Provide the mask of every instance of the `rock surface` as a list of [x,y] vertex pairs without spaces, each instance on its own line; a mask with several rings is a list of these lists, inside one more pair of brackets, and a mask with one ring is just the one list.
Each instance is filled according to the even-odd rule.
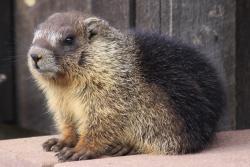
[[0,167],[14,167],[18,166],[31,167],[35,166],[37,167],[41,166],[48,167],[46,166],[67,167],[76,167],[80,166],[85,167],[133,167],[166,167],[164,166],[173,167],[216,167],[220,166],[225,167],[250,167],[250,130],[243,130],[239,131],[230,131],[217,133],[213,143],[206,149],[200,153],[192,154],[171,156],[161,155],[140,155],[117,157],[110,157],[99,159],[74,162],[59,163],[53,153],[43,152],[41,145],[49,136],[26,138],[7,140],[0,141]]

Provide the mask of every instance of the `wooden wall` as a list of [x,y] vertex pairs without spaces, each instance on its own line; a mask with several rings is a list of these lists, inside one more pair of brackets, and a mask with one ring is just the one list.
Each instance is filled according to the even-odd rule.
[[[18,58],[16,73],[17,74],[18,104],[19,122],[21,126],[47,132],[54,128],[46,111],[45,103],[43,97],[34,85],[27,68],[26,63],[26,54],[32,38],[33,31],[37,24],[42,21],[51,14],[58,11],[79,10],[85,12],[89,12],[99,16],[109,21],[111,25],[123,30],[130,28],[135,28],[143,30],[154,31],[172,36],[180,39],[197,47],[208,56],[212,57],[221,72],[225,72],[228,93],[229,97],[229,109],[225,112],[220,124],[220,129],[234,129],[236,126],[236,118],[243,118],[245,114],[240,114],[236,117],[236,40],[235,36],[236,32],[236,0],[164,0],[59,0],[15,0],[16,46],[16,54]],[[249,106],[246,107],[240,107],[241,113],[250,108]],[[247,55],[242,59],[247,69]],[[246,96],[242,97],[245,104],[250,92]],[[237,12],[240,15],[245,16],[250,14]],[[244,123],[250,126],[249,119]],[[250,73],[244,73],[246,77]],[[242,72],[239,67],[238,73]],[[249,29],[244,29],[249,32]]]
[[237,125],[236,123],[238,129],[246,128],[250,128],[250,1],[248,0],[239,0],[241,1],[237,1],[237,5],[236,14],[237,18],[236,25],[236,42],[237,40],[236,47],[236,82],[236,89],[237,95],[236,93],[237,104],[236,115]]
[[14,66],[15,62],[14,55],[14,50],[13,33],[14,31],[12,15],[13,15],[12,1],[8,1],[4,0],[6,1],[0,1],[0,56],[0,123],[10,123],[15,122],[15,99],[14,95],[15,91],[14,84],[14,71],[15,67]]

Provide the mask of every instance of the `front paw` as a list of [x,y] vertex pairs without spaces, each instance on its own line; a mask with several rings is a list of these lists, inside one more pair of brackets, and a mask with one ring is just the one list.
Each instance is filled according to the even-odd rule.
[[100,154],[96,152],[93,152],[89,150],[83,150],[77,151],[73,148],[68,148],[66,147],[64,148],[58,153],[55,155],[58,157],[59,161],[63,162],[68,161],[74,161],[83,160],[94,159],[100,157]]
[[115,144],[114,142],[112,145],[108,145],[110,146],[106,148],[105,153],[106,155],[113,156],[118,156],[131,155],[138,154],[137,148],[136,150],[134,147],[133,147],[129,145]]
[[42,146],[45,151],[50,151],[57,152],[61,150],[65,147],[72,147],[72,144],[66,142],[57,138],[53,138],[49,139],[45,142],[44,142]]

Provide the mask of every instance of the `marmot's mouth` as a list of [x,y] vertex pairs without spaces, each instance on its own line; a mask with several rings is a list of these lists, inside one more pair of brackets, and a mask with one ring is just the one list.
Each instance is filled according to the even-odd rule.
[[62,70],[60,70],[60,68],[55,64],[41,63],[43,62],[36,63],[32,62],[31,65],[32,63],[32,67],[33,71],[37,71],[35,72],[42,76],[47,77],[53,77],[53,78],[63,74]]
[[56,65],[52,65],[42,64],[42,63],[40,64],[36,63],[32,63],[33,68],[40,73],[55,73],[59,72],[59,70]]
[[38,72],[40,69],[40,67],[36,64],[38,63],[33,63],[33,68],[37,70]]

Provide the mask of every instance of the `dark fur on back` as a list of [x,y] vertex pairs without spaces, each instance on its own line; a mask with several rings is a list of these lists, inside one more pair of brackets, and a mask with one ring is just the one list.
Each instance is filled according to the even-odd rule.
[[183,133],[188,134],[187,139],[192,147],[186,152],[191,152],[199,150],[206,145],[213,135],[220,115],[225,107],[225,95],[223,87],[216,70],[205,56],[198,52],[193,48],[179,42],[172,40],[165,36],[161,36],[157,34],[136,32],[134,34],[137,47],[139,48],[138,61],[140,65],[143,76],[148,84],[155,84],[161,87],[169,97],[169,101],[174,108],[175,113],[181,117],[184,121],[184,125]]

